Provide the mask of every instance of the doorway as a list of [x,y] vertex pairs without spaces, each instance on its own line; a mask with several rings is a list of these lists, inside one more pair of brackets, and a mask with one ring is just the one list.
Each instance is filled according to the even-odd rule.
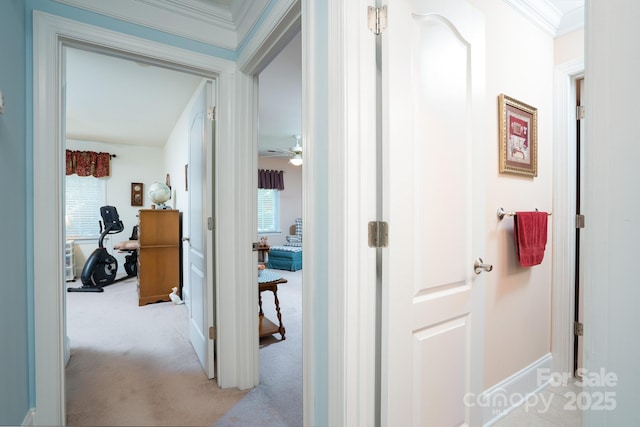
[[[266,189],[256,191],[264,195],[268,192],[278,198],[277,220],[279,232],[258,232],[258,242],[262,236],[271,248],[284,248],[288,250],[302,250],[305,224],[302,210],[303,190],[302,179],[304,164],[304,151],[301,155],[303,164],[295,165],[290,161],[295,154],[290,150],[301,141],[295,136],[302,135],[302,85],[301,34],[297,33],[258,75],[258,169],[282,171],[284,188],[280,190]],[[301,295],[305,290],[303,276],[304,262],[301,267],[295,263],[288,264],[282,260],[270,263],[268,256],[263,261],[267,272],[288,281],[278,285],[278,299],[286,334],[283,341],[278,333],[259,338],[260,389],[269,397],[269,406],[273,407],[285,425],[303,425],[302,408],[302,321],[304,314]],[[270,292],[261,292],[264,318],[273,320],[278,323],[274,307],[274,295]],[[238,413],[242,403],[231,412]],[[265,419],[263,424],[270,424],[269,420]],[[290,253],[278,251],[279,255]],[[266,219],[267,215],[261,215],[262,219]],[[263,231],[269,227],[265,223]]]
[[[557,108],[554,123],[554,172],[553,205],[554,216],[553,227],[553,249],[552,326],[552,339],[551,348],[553,360],[553,371],[570,377],[574,375],[576,302],[576,274],[579,269],[576,251],[576,212],[578,168],[576,154],[577,129],[576,112],[577,98],[577,84],[584,76],[584,59],[580,58],[557,66],[555,70],[554,93]],[[584,168],[581,168],[581,175],[584,175]]]
[[[221,391],[209,378],[214,377],[213,354],[214,340],[202,332],[214,316],[215,297],[206,280],[213,276],[212,233],[202,226],[211,215],[211,198],[204,189],[212,189],[212,129],[206,130],[207,105],[214,105],[214,80],[195,73],[166,68],[166,64],[148,64],[141,58],[116,57],[96,49],[91,52],[81,47],[63,47],[64,71],[62,77],[66,106],[61,117],[65,129],[64,148],[112,153],[110,176],[104,178],[84,177],[79,180],[98,180],[105,191],[99,205],[115,205],[126,228],[125,232],[109,236],[108,251],[118,258],[119,276],[123,276],[123,255],[112,249],[114,243],[128,238],[131,229],[143,211],[147,218],[170,212],[154,207],[143,190],[141,204],[130,202],[129,183],[136,180],[146,189],[154,182],[164,181],[171,186],[171,199],[166,203],[172,211],[183,213],[181,230],[192,237],[183,246],[180,261],[177,250],[172,256],[172,262],[184,264],[184,279],[180,283],[185,305],[138,303],[137,278],[132,278],[106,286],[104,292],[94,295],[65,293],[64,311],[68,329],[74,331],[71,342],[75,355],[65,372],[72,381],[67,384],[67,422],[74,424],[100,422],[153,424],[154,417],[180,422],[193,417],[194,424],[207,423],[219,407],[227,409],[239,399],[239,393]],[[192,405],[201,400],[200,410],[182,414],[175,410],[162,415],[162,410],[144,411],[146,401],[166,399],[167,395],[182,409],[187,398]],[[76,277],[80,276],[81,264],[95,246],[95,240],[78,240],[73,241],[80,261]],[[200,389],[200,393],[188,398],[189,392],[174,393],[166,388],[167,380],[178,375],[186,391]],[[150,277],[149,263],[154,259],[152,253],[139,267]],[[191,269],[194,253],[201,254],[206,261]],[[214,409],[205,401],[207,396],[218,403]],[[165,91],[154,100],[156,87],[162,87]],[[65,211],[65,222],[73,221],[74,217]],[[167,96],[174,102],[159,104]],[[88,416],[83,407],[93,407]],[[158,378],[152,386],[147,378]],[[85,405],[87,397],[94,403]]]
[[[39,399],[35,422],[41,424],[64,425],[65,417],[64,357],[63,352],[64,330],[64,246],[60,243],[63,235],[64,187],[62,182],[63,140],[60,108],[62,92],[59,72],[62,62],[60,46],[72,44],[99,47],[114,54],[124,52],[138,59],[147,58],[148,62],[160,61],[205,75],[216,75],[224,88],[218,97],[221,102],[227,105],[233,94],[229,83],[233,74],[233,64],[226,60],[183,50],[152,41],[128,37],[123,34],[35,11],[34,16],[34,110],[33,213],[34,233],[39,242],[34,247],[34,257],[38,260],[34,268],[34,341],[39,350],[35,354],[35,395],[48,397]],[[237,303],[234,289],[219,289],[219,300],[227,301],[227,311],[219,317],[219,328],[223,329],[223,323],[243,314]],[[234,163],[232,153],[221,149],[216,169],[219,174],[234,175]],[[217,213],[221,239],[233,240],[232,227],[224,227],[230,220],[231,214],[223,210]],[[230,339],[227,335],[219,337],[220,349],[217,358],[227,360],[235,356],[234,339],[226,347],[222,341]],[[234,283],[235,273],[225,266],[231,264],[223,261],[217,273],[217,283]],[[236,385],[237,379],[228,367],[223,367],[219,380],[228,387]],[[235,194],[218,194],[216,206],[233,204]],[[231,126],[221,126],[218,131],[219,140],[230,140]]]

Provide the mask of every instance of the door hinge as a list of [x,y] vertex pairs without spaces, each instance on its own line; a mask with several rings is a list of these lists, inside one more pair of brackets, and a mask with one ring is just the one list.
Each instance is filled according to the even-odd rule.
[[583,106],[577,106],[576,111],[576,116],[577,120],[580,120],[585,118],[585,107]]
[[585,216],[580,214],[576,214],[576,228],[580,228],[580,229],[585,227]]
[[372,32],[376,35],[380,35],[386,28],[387,24],[387,5],[378,8],[370,6],[368,8],[368,26],[371,32]]
[[583,336],[583,323],[579,322],[574,322],[574,334],[577,336]]
[[207,226],[209,231],[213,230],[214,226],[214,222],[212,217],[208,217],[207,222]]
[[208,107],[207,114],[207,116],[208,120],[213,121],[216,119],[216,107],[214,106],[210,106],[212,107]]
[[215,327],[214,326],[210,326],[212,327],[209,327],[209,339],[213,340],[217,338],[217,331]]
[[372,221],[368,223],[368,243],[369,247],[376,248],[388,247],[388,223],[383,221]]

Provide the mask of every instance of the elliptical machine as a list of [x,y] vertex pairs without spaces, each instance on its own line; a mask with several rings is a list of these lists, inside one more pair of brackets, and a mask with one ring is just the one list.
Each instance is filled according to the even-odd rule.
[[99,238],[98,247],[88,258],[83,268],[81,275],[82,287],[76,288],[67,288],[67,292],[104,292],[103,287],[112,284],[115,280],[118,268],[118,263],[116,258],[108,253],[103,244],[104,239],[107,234],[115,234],[124,231],[124,226],[118,215],[117,209],[113,206],[102,206],[100,212],[103,220],[100,224],[101,233]]

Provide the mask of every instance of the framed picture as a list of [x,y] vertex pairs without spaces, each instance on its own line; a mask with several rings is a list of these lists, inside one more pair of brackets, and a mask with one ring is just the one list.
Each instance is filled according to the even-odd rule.
[[536,177],[537,173],[537,109],[533,107],[501,93],[499,99],[499,138],[500,142],[499,155],[499,163],[500,173],[510,173]]
[[143,206],[143,183],[131,183],[131,206]]

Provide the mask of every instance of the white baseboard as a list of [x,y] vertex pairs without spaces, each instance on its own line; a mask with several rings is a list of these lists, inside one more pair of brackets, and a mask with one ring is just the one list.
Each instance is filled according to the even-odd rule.
[[[540,385],[538,370],[542,368],[545,372],[550,373],[552,368],[552,355],[549,353],[523,369],[483,392],[482,396],[478,401],[483,403],[484,410],[483,415],[484,426],[490,426],[517,408],[522,404],[532,395],[537,393],[547,386],[550,379],[548,379]],[[549,378],[547,374],[545,378]]]
[[23,426],[33,426],[34,424],[34,417],[35,409],[33,408],[31,408],[26,415],[22,423]]

